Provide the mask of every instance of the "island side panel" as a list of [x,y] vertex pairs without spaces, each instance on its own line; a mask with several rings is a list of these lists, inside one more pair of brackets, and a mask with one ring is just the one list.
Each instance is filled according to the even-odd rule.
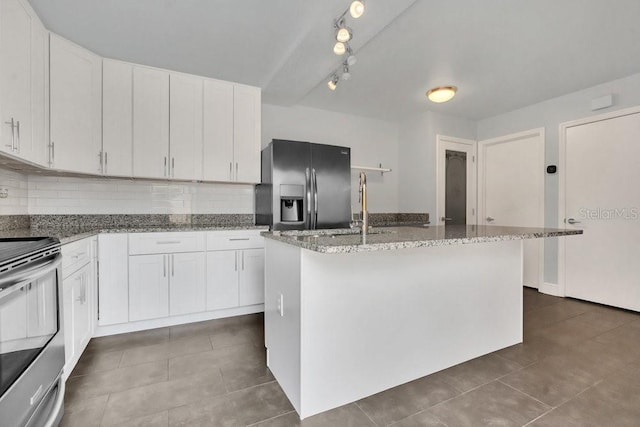
[[328,410],[522,341],[522,240],[332,255],[302,250],[302,409],[299,413],[303,418]]
[[[265,238],[265,344],[268,354],[268,366],[297,412],[301,412],[300,383],[300,350],[301,346],[300,319],[300,271],[301,249],[297,247]],[[282,297],[283,310],[281,316],[279,308],[279,301]]]

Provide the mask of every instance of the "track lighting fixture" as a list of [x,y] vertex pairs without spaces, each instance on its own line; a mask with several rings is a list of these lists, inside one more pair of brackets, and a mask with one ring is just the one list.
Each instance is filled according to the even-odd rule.
[[339,79],[337,75],[335,74],[333,74],[331,78],[327,84],[330,90],[334,91],[336,89]]
[[359,18],[364,12],[364,1],[360,0],[353,0],[350,5],[338,18],[334,20],[335,37],[336,43],[334,44],[333,51],[336,55],[341,56],[346,53],[347,57],[343,60],[341,68],[333,72],[327,84],[330,90],[334,91],[339,80],[349,80],[351,77],[350,67],[356,64],[357,60],[349,44],[353,37],[353,31],[347,26],[345,20],[348,13],[353,18]]

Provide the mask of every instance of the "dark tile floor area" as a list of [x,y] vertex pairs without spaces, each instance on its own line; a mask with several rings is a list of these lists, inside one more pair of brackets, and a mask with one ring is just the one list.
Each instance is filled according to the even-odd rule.
[[335,427],[500,426],[640,426],[640,314],[569,299],[556,298],[524,289],[524,343],[510,347],[377,394],[300,422],[290,403],[265,365],[262,315],[252,315],[93,339],[67,383],[64,426],[188,426]]

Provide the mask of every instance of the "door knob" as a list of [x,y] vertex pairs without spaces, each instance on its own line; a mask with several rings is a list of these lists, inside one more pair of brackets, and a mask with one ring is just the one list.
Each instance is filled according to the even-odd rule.
[[490,217],[486,217],[486,221],[489,222],[493,222],[494,220],[494,218]]
[[453,220],[453,218],[447,217],[443,217],[445,216],[441,217],[441,221],[449,221]]
[[578,221],[573,218],[568,218],[566,222],[569,224],[578,224],[582,222],[580,221]]

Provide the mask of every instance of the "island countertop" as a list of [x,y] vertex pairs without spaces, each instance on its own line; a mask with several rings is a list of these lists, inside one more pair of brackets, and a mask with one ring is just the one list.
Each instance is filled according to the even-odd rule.
[[358,229],[315,230],[271,232],[260,233],[266,238],[283,242],[317,252],[330,254],[362,252],[463,244],[564,236],[583,234],[583,230],[576,230],[549,228],[535,228],[525,227],[456,225],[440,226],[417,226],[383,227],[372,229],[368,234],[365,242]]

